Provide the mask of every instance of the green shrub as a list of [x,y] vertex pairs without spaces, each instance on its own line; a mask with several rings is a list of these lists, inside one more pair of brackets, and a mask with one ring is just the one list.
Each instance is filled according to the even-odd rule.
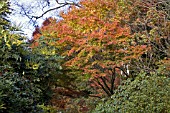
[[42,104],[41,95],[42,97],[42,91],[27,79],[21,76],[16,73],[5,73],[7,74],[2,76],[4,77],[0,77],[0,105],[3,105],[2,108],[0,106],[0,112],[7,113],[21,113],[32,112],[36,112],[40,110],[40,109],[37,108],[37,104]]
[[148,76],[144,74],[140,74],[138,77],[137,76],[133,82],[131,79],[129,79],[123,82],[123,85],[118,88],[118,90],[116,90],[114,95],[113,95],[106,101],[104,101],[98,105],[94,111],[94,113],[170,113],[170,78],[169,78],[162,76],[154,75]]

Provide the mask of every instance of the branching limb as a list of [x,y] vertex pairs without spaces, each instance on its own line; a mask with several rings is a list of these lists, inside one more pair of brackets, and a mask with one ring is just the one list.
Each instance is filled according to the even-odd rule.
[[[19,14],[28,18],[29,19],[29,23],[33,24],[33,26],[36,26],[37,20],[41,18],[48,13],[52,11],[57,10],[66,6],[75,6],[80,8],[83,7],[79,4],[75,2],[72,2],[67,0],[61,3],[62,2],[58,2],[58,0],[56,0],[56,4],[60,5],[46,10],[43,9],[46,9],[49,5],[50,4],[49,0],[47,0],[47,3],[38,2],[36,5],[32,6],[31,5],[27,7],[26,7],[22,4],[21,4],[18,2],[16,2],[12,3],[21,9],[19,13]],[[31,11],[36,8],[39,8],[38,10],[42,10],[40,8],[42,8],[43,13],[39,15],[32,15],[31,16],[30,11]],[[33,12],[31,13],[33,14]]]
[[32,18],[38,19],[42,17],[46,14],[51,11],[56,10],[65,6],[69,5],[73,5],[81,8],[82,6],[77,3],[73,2],[66,1],[61,3],[59,2],[57,1],[59,0],[56,0],[56,3],[60,5],[60,6],[53,8],[49,9],[39,16],[32,16]]

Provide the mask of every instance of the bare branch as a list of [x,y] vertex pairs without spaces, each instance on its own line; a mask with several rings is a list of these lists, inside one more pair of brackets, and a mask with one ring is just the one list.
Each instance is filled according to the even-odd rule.
[[111,92],[111,90],[106,82],[106,81],[103,77],[99,77],[102,81],[104,83],[105,89],[106,87],[109,92],[109,94],[113,94]]
[[48,10],[43,13],[42,15],[38,16],[32,16],[33,18],[38,19],[42,17],[47,13],[51,11],[56,10],[65,6],[69,5],[73,5],[79,7],[80,7],[82,6],[74,2],[70,2],[66,1],[62,3],[58,2],[58,0],[56,0],[57,4],[58,4],[62,5]]
[[[39,18],[40,20],[43,16],[52,11],[57,10],[66,6],[75,6],[80,8],[82,6],[76,2],[72,2],[67,0],[61,3],[56,0],[56,4],[60,5],[52,8],[50,8],[46,9],[49,5],[50,4],[49,0],[46,0],[47,3],[41,2],[35,3],[37,4],[32,7],[31,5],[27,7],[26,7],[21,3],[17,2],[13,2],[13,4],[20,8],[20,10],[19,14],[28,18],[29,20],[29,24],[30,22],[33,26],[37,26],[36,25],[38,21]],[[37,7],[42,8],[42,12],[43,10],[42,14],[39,15],[31,15],[30,12],[31,11],[35,8]],[[46,10],[44,10],[45,7]],[[33,12],[31,13],[33,14]]]
[[98,79],[96,80],[99,85],[108,96],[111,96],[112,95],[109,90],[106,89]]
[[52,8],[44,12],[42,15],[38,16],[32,16],[32,18],[38,19],[42,17],[49,12],[60,8],[65,6],[69,4],[65,4],[54,8]]
[[115,90],[114,83],[116,76],[116,71],[114,67],[113,71],[111,68],[111,92],[113,95],[114,91],[113,92],[114,88]]
[[129,75],[122,67],[120,67],[116,66],[115,68],[116,70],[116,68],[121,70],[123,73],[123,75],[124,73],[127,78]]

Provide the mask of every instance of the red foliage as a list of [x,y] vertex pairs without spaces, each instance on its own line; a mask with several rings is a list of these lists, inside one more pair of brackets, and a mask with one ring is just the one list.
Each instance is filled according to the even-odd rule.
[[47,26],[51,23],[50,20],[52,18],[47,18],[42,24],[42,26]]
[[37,25],[35,28],[35,31],[34,31],[32,36],[34,37],[39,34],[41,34],[40,29]]

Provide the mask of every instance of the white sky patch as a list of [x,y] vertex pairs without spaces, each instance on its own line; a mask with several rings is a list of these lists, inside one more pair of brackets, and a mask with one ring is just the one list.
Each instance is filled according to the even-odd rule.
[[[57,4],[55,0],[49,0],[50,2],[49,6],[42,0],[10,0],[11,4],[11,8],[15,10],[12,11],[12,14],[10,16],[10,20],[13,25],[19,26],[27,38],[28,37],[30,40],[32,37],[32,32],[34,31],[35,27],[34,25],[33,27],[33,23],[31,23],[29,18],[26,16],[25,15],[25,11],[30,17],[33,16],[40,16],[46,11],[49,9],[54,8],[59,6],[59,4]],[[43,21],[47,18],[52,17],[58,18],[59,20],[59,12],[64,10],[65,11],[67,10],[68,6],[64,7],[57,10],[51,11],[47,13],[41,18],[38,19],[36,25],[41,26]],[[59,2],[64,2],[64,0],[59,0]],[[77,3],[78,0],[72,0],[70,1],[75,1]],[[25,9],[27,10],[23,10],[23,8]],[[19,5],[20,7],[16,6]]]

